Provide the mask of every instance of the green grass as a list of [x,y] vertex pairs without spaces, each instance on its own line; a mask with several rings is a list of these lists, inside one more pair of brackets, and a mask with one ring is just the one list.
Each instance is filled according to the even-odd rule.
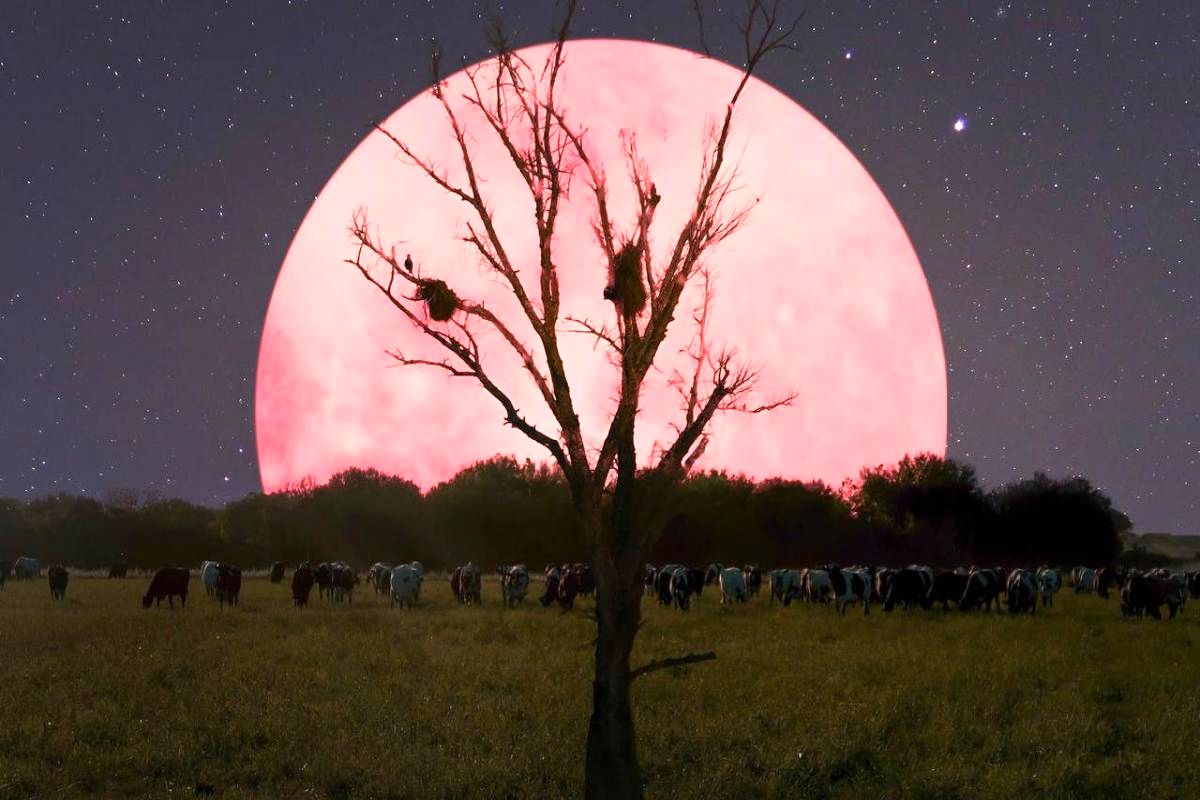
[[[186,797],[205,784],[219,797],[438,798],[579,796],[590,689],[590,601],[568,614],[531,603],[511,612],[498,607],[496,585],[486,585],[484,609],[457,608],[442,580],[427,581],[424,608],[394,612],[362,588],[352,609],[316,602],[305,611],[291,609],[287,588],[249,580],[240,609],[222,611],[197,588],[186,611],[142,610],[138,601],[146,582],[73,579],[63,604],[51,601],[44,579],[0,591],[0,797]],[[1174,622],[1124,622],[1113,602],[1062,593],[1055,609],[1032,618],[950,612],[838,617],[827,607],[772,608],[765,600],[727,610],[708,592],[686,615],[647,601],[636,663],[712,648],[719,660],[639,679],[634,697],[648,796],[655,798],[1200,798],[1200,617],[1195,606]]]

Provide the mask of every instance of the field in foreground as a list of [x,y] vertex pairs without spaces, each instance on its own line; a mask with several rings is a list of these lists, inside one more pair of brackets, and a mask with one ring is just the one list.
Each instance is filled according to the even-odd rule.
[[[194,583],[186,611],[142,610],[138,601],[146,582],[73,579],[65,603],[51,601],[44,579],[0,591],[0,797],[166,796],[383,798],[568,797],[580,795],[583,747],[590,697],[590,600],[568,614],[531,603],[510,612],[499,608],[495,584],[484,585],[484,608],[457,608],[444,581],[427,580],[421,609],[393,612],[364,586],[351,609],[315,601],[308,610],[293,610],[286,587],[248,580],[239,609],[221,611]],[[634,700],[648,796],[655,798],[755,797],[868,798],[1200,798],[1200,614],[1195,606],[1174,622],[1122,621],[1114,601],[1060,594],[1056,607],[1035,617],[929,612],[836,616],[828,607],[772,607],[764,597],[744,607],[723,609],[709,591],[688,613],[662,609],[648,599],[636,663],[712,648],[719,660],[640,678]]]

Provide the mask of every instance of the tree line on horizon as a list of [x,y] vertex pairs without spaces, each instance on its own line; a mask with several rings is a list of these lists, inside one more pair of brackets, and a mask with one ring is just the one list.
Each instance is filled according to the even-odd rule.
[[[586,560],[586,546],[577,529],[564,479],[549,466],[498,457],[473,465],[423,495],[413,482],[370,469],[348,469],[321,485],[306,484],[273,494],[253,493],[217,508],[129,491],[112,492],[103,499],[60,494],[29,501],[0,498],[0,560],[26,555],[79,568],[102,568],[116,562],[147,569],[218,559],[248,567],[342,559],[361,568],[375,561],[419,560],[437,570],[470,560],[488,569],[498,564],[523,562],[539,570],[543,564]],[[775,479],[759,481],[715,471],[694,474],[674,490],[669,518],[652,554],[656,562],[798,565],[830,562],[881,564],[924,563],[945,568],[965,564],[1110,564],[1147,554],[1123,551],[1122,535],[1132,528],[1131,520],[1085,478],[1054,479],[1042,473],[986,491],[970,465],[930,454],[906,457],[894,465],[869,468],[837,490],[823,483]]]

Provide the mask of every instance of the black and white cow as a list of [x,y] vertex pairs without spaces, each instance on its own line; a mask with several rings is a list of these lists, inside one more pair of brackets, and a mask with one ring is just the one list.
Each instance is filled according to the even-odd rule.
[[25,580],[40,577],[42,568],[41,562],[38,559],[26,556],[23,556],[16,559],[12,568],[12,572],[14,580]]
[[328,562],[321,562],[316,567],[313,574],[314,582],[318,586],[319,599],[332,599],[334,591],[333,570],[333,565]]
[[756,565],[748,565],[743,568],[742,572],[748,595],[750,598],[754,598],[760,593],[763,581],[762,569]]
[[459,602],[465,605],[481,605],[481,578],[479,569],[471,561],[466,564],[456,568],[452,574],[451,581],[452,587]]
[[[682,567],[678,567],[671,573],[669,587],[672,600],[678,609],[685,611],[690,608],[690,599],[692,594],[697,593],[692,585],[695,571]],[[703,574],[699,576],[702,583]]]
[[269,582],[272,584],[277,584],[281,583],[285,576],[285,567],[284,563],[280,561],[276,561],[271,566],[269,572]]
[[801,594],[808,603],[828,603],[834,598],[834,589],[828,569],[807,569],[800,570]]
[[358,583],[358,577],[353,568],[345,562],[335,562],[331,567],[332,588],[333,598],[336,602],[346,602],[352,605],[353,601],[353,593]]
[[710,563],[705,571],[704,582],[706,586],[719,584],[721,574],[725,568],[723,564],[717,563]]
[[777,600],[785,607],[789,606],[791,602],[802,594],[802,584],[801,573],[794,569],[777,569],[771,571],[768,576],[770,584],[771,602]]
[[671,579],[675,571],[679,569],[683,569],[682,565],[674,564],[668,564],[660,568],[657,572],[655,578],[655,592],[660,605],[669,606],[673,604],[673,595],[671,589]]
[[402,564],[392,568],[388,583],[390,600],[393,607],[400,606],[412,609],[419,596],[419,589],[423,578],[419,571],[411,564]]
[[1027,611],[1032,614],[1036,614],[1038,594],[1037,584],[1034,574],[1028,570],[1019,568],[1011,571],[1006,582],[1006,601],[1010,615]]
[[1060,590],[1062,582],[1060,573],[1055,569],[1044,565],[1036,574],[1036,580],[1043,607],[1052,607],[1055,594]]
[[825,569],[830,579],[835,607],[839,615],[845,616],[848,605],[861,603],[864,611],[864,615],[868,615],[873,588],[873,577],[866,568],[850,568],[843,570],[836,564],[828,564]]
[[502,596],[505,606],[511,608],[523,602],[527,593],[530,579],[525,565],[518,564],[511,566],[504,565],[500,569],[500,579]]
[[1167,605],[1170,618],[1174,618],[1183,603],[1182,591],[1177,583],[1169,579],[1129,572],[1121,591],[1121,610],[1124,615],[1138,617],[1147,614],[1155,619],[1161,619],[1161,605]]

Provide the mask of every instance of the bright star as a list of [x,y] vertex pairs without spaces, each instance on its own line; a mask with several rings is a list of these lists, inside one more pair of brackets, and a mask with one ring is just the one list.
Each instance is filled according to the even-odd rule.
[[963,117],[958,117],[953,124],[954,131],[960,133],[966,130],[967,126],[967,120]]

